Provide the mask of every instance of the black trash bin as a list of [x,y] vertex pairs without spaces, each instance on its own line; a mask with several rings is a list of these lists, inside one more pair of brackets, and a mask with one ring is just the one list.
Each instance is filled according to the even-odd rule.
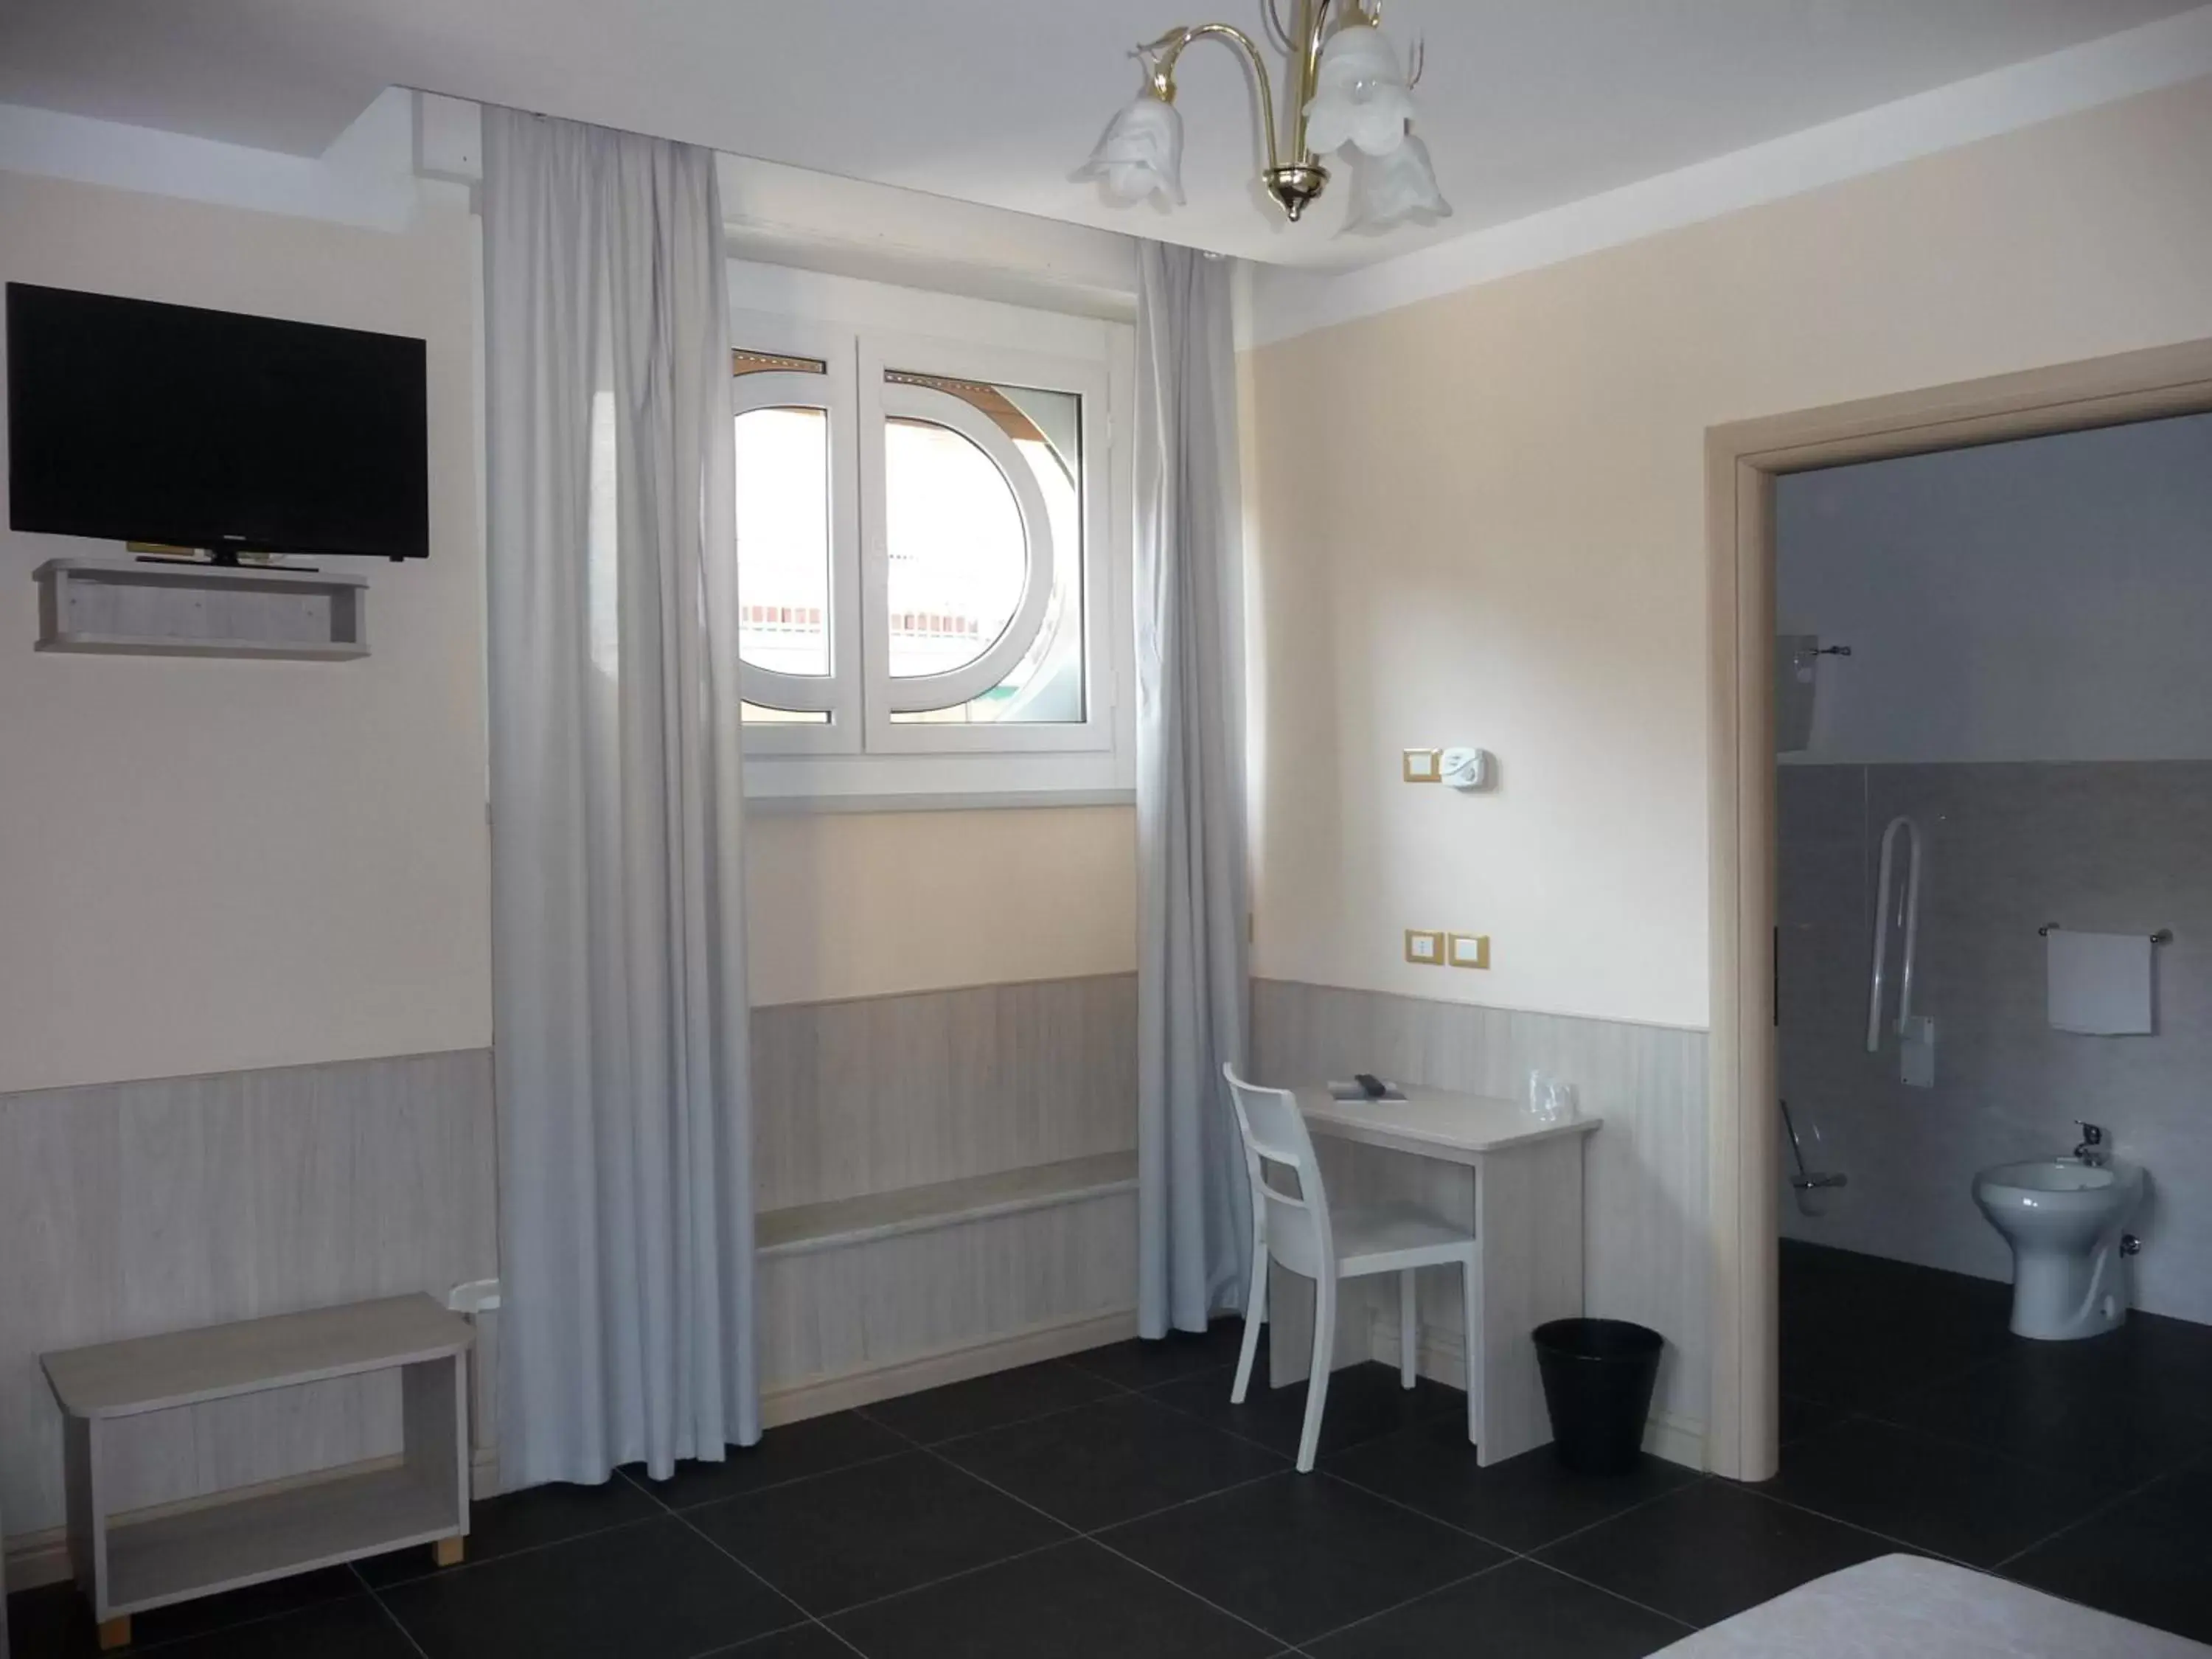
[[1554,1455],[1569,1470],[1592,1474],[1623,1474],[1635,1468],[1640,1451],[1663,1340],[1658,1333],[1638,1325],[1615,1320],[1575,1318],[1547,1322],[1533,1333],[1553,1437]]

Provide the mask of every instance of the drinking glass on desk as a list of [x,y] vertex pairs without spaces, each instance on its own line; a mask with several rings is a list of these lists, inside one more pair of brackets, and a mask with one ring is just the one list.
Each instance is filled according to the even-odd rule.
[[1541,1117],[1548,1114],[1551,1080],[1540,1068],[1532,1068],[1526,1076],[1524,1103],[1530,1114]]
[[1553,1079],[1547,1085],[1544,1115],[1548,1122],[1563,1122],[1574,1121],[1579,1115],[1579,1097],[1577,1086],[1571,1082]]

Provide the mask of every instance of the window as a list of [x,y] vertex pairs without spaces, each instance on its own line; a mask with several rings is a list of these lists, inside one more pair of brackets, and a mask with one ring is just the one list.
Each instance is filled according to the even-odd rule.
[[1086,710],[1081,507],[1081,396],[1072,392],[962,381],[889,369],[884,397],[883,519],[886,566],[887,662],[894,723],[1081,725]]
[[1127,758],[1110,619],[1121,611],[1109,511],[1108,361],[867,332],[846,334],[739,313],[732,362],[741,670],[750,789],[757,794],[1007,793],[1126,787]]
[[746,724],[830,729],[840,715],[832,605],[838,584],[834,526],[840,516],[832,459],[843,442],[832,433],[850,409],[849,390],[833,379],[829,361],[738,349],[732,354],[735,519],[739,561],[739,647]]

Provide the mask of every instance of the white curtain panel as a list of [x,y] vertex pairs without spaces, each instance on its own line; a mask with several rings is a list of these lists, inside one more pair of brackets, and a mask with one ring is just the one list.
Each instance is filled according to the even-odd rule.
[[1139,1331],[1146,1336],[1204,1328],[1212,1312],[1242,1306],[1249,1263],[1249,1201],[1240,1147],[1220,1066],[1244,1063],[1249,1017],[1247,850],[1243,746],[1242,556],[1229,261],[1149,242],[1140,251],[1135,437],[1136,599],[1140,909],[1139,969]]
[[489,106],[483,112],[495,1000],[503,1277],[500,1453],[503,1485],[601,1480],[623,1462],[665,1475],[678,1457],[715,1458],[759,1437],[755,1354],[730,374],[723,229],[712,152]]

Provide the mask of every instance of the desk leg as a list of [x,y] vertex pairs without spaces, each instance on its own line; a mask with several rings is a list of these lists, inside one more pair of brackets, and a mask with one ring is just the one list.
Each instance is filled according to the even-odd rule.
[[1583,1136],[1573,1135],[1485,1154],[1477,1170],[1478,1230],[1481,1252],[1481,1431],[1478,1462],[1486,1467],[1548,1443],[1552,1437],[1531,1334],[1536,1326],[1551,1319],[1577,1316],[1583,1310]]

